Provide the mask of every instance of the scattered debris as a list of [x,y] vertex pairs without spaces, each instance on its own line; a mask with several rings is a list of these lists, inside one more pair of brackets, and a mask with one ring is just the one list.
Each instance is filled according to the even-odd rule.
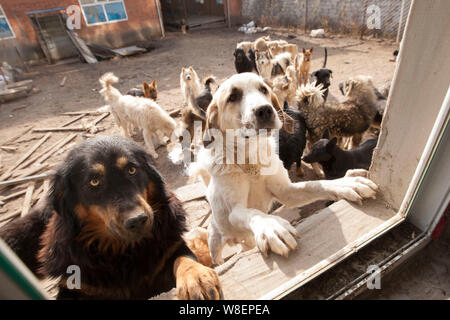
[[64,87],[67,79],[67,76],[64,76],[60,84],[61,87]]
[[316,30],[311,30],[310,35],[311,37],[316,38],[325,38],[325,33],[324,29],[314,29]]
[[344,63],[347,64],[351,64],[352,62],[352,60],[345,60]]
[[32,197],[35,189],[36,183],[34,182],[30,182],[26,190],[23,206],[21,213],[21,217],[27,215],[31,207],[32,201]]

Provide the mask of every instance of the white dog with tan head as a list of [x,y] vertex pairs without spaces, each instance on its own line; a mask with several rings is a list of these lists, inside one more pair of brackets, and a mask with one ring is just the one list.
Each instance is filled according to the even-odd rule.
[[291,182],[287,172],[278,156],[274,137],[279,129],[284,125],[286,130],[292,132],[293,121],[283,112],[275,95],[258,75],[251,73],[241,73],[231,77],[220,86],[207,110],[207,122],[204,135],[205,145],[198,154],[198,162],[191,164],[191,173],[199,174],[207,186],[207,198],[212,210],[212,216],[209,232],[208,242],[213,262],[220,265],[223,261],[221,253],[224,245],[240,243],[245,250],[257,246],[265,256],[270,251],[287,257],[290,251],[297,248],[298,231],[286,220],[280,217],[267,214],[273,201],[277,200],[289,207],[299,207],[318,200],[333,200],[344,199],[360,202],[365,198],[375,198],[377,187],[372,181],[360,176],[354,177],[349,175],[341,179],[326,181]]

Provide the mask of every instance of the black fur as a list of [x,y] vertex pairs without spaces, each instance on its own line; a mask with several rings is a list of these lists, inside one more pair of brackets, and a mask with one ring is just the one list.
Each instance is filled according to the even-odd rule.
[[349,169],[368,169],[371,163],[373,151],[377,143],[377,139],[368,139],[357,148],[350,150],[341,150],[336,144],[338,139],[334,138],[332,140],[322,139],[313,144],[311,150],[302,160],[308,163],[319,162],[322,166],[327,179],[335,179],[343,177]]
[[294,119],[294,131],[291,135],[283,129],[280,129],[279,134],[279,156],[285,167],[288,171],[295,161],[297,168],[301,168],[301,159],[306,143],[306,126],[304,118],[296,111],[289,107],[286,102],[284,105],[284,110],[290,117]]
[[[166,187],[162,177],[153,166],[151,158],[140,146],[121,137],[101,137],[85,141],[73,149],[59,168],[52,182],[52,186],[43,209],[36,209],[27,216],[17,219],[0,229],[0,235],[37,276],[61,277],[58,298],[117,299],[146,299],[175,287],[175,278],[173,274],[173,263],[177,257],[186,256],[196,259],[181,237],[186,228],[185,223],[185,213],[180,203]],[[147,200],[154,213],[153,223],[144,229],[136,241],[114,235],[120,246],[120,253],[111,248],[102,250],[97,239],[89,244],[81,237],[88,223],[79,216],[75,208],[80,205],[87,207],[94,206],[105,208],[113,207],[120,214],[137,206],[135,196],[148,188]],[[69,265],[79,265],[81,272],[81,290],[66,289],[67,269]],[[94,163],[102,163],[106,169],[106,174],[98,178],[101,182],[99,187],[92,187],[90,183],[95,175],[91,169]],[[116,159],[121,156],[129,160],[124,170],[115,165]],[[135,175],[129,174],[129,167],[136,167]],[[162,266],[158,273],[158,265]]]
[[237,48],[234,53],[234,57],[235,57],[234,61],[235,67],[237,73],[251,72],[255,72],[257,70],[256,65],[256,59],[254,51],[250,49],[247,54],[243,49]]
[[330,80],[332,76],[332,70],[324,68],[322,68],[317,70],[312,73],[312,77],[314,77],[316,82],[316,86],[317,86],[322,83],[323,88],[327,90],[324,91],[324,101],[326,101],[328,96],[329,88],[330,84],[331,86],[331,82]]
[[144,93],[142,89],[134,88],[132,88],[125,94],[138,97],[145,97]]

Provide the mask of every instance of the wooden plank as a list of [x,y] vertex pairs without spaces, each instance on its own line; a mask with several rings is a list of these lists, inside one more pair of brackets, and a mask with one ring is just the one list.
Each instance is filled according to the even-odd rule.
[[192,184],[181,187],[175,190],[174,192],[176,196],[181,202],[185,202],[194,200],[205,197],[206,193],[206,189],[203,183],[199,181],[199,183]]
[[23,217],[29,213],[32,203],[32,199],[35,188],[36,183],[31,181],[27,188],[26,192],[22,209],[21,213],[21,217]]
[[78,127],[64,127],[46,128],[39,128],[33,129],[33,132],[79,132],[86,131],[86,129],[85,128],[81,126],[76,126]]
[[48,133],[24,155],[6,172],[0,177],[0,181],[3,181],[11,176],[14,170],[18,167],[25,161],[51,136],[51,133]]
[[362,237],[372,230],[396,215],[395,211],[386,207],[385,203],[381,201],[366,201],[363,207],[341,200],[302,221],[296,227],[300,235],[299,247],[287,258],[272,254],[266,259],[260,252],[256,251],[235,262],[221,277],[224,293],[226,299],[259,299],[295,277],[297,282],[309,276],[313,271],[317,272],[317,265],[324,268],[340,256],[335,253],[345,254],[342,249],[347,248],[351,251],[352,246]]
[[25,189],[11,194],[7,196],[0,196],[0,201],[7,201],[21,196],[25,194],[27,190]]
[[27,161],[20,166],[19,169],[21,169],[25,168],[35,161],[41,157],[46,154],[54,148],[58,146],[58,145],[67,138],[62,138],[44,150]]
[[0,216],[0,226],[4,223],[6,223],[15,218],[20,216],[21,210],[22,209],[18,209],[8,214],[9,213]]
[[104,119],[110,115],[110,113],[108,112],[100,116],[91,123],[92,126],[96,126],[99,123]]
[[64,123],[61,127],[66,127],[71,124],[75,122],[88,115],[87,113],[84,113]]
[[14,175],[13,173],[13,178],[21,178],[34,175],[43,170],[47,169],[49,166],[48,164],[44,164],[39,166],[33,167],[20,171],[15,171]]
[[[293,251],[288,258],[283,257],[272,253],[266,258],[255,248],[232,257],[225,263],[215,268],[220,278],[225,299],[270,299],[279,298],[302,282],[309,280],[326,270],[333,264],[347,256],[366,243],[377,234],[402,220],[402,218],[382,200],[367,200],[361,206],[341,200],[322,210],[317,213],[302,220],[296,227],[300,235],[297,250]],[[162,295],[156,299],[175,299],[175,289]],[[277,212],[282,216],[282,212]]]
[[37,181],[42,180],[53,177],[55,173],[54,171],[50,171],[39,175],[29,176],[21,178],[10,180],[4,181],[0,181],[0,189],[4,188],[5,187],[15,185],[32,181]]
[[45,154],[43,154],[40,158],[36,160],[36,164],[39,164],[45,161],[49,158],[56,152],[62,148],[64,146],[78,136],[76,135],[78,134],[72,134],[64,139],[56,146],[50,151]]
[[83,115],[81,114],[92,115],[101,115],[105,112],[97,111],[77,111],[75,112],[67,112],[61,114],[63,115],[70,116]]
[[2,145],[6,145],[10,144],[14,142],[18,139],[22,137],[33,129],[33,127],[29,127],[31,128],[28,128],[22,132],[0,144]]

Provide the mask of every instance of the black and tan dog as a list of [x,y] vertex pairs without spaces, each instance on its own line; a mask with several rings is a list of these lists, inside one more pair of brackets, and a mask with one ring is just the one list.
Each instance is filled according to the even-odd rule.
[[[0,229],[0,235],[37,276],[60,277],[58,299],[145,299],[169,290],[176,286],[179,299],[216,299],[222,296],[217,274],[213,270],[198,263],[195,256],[181,237],[185,231],[185,213],[179,201],[167,188],[161,176],[151,164],[151,157],[140,146],[121,137],[99,137],[82,143],[72,150],[57,172],[43,208],[35,210],[28,215],[12,222]],[[81,289],[68,289],[66,283],[69,276],[66,272],[69,265],[77,265],[81,272]]]

